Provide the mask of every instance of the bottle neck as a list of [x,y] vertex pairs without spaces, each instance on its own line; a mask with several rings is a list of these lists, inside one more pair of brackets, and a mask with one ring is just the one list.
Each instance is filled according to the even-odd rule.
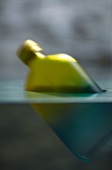
[[26,65],[30,67],[32,62],[34,62],[36,60],[42,60],[46,58],[46,55],[40,52],[36,52],[31,55],[30,56],[28,61],[27,61]]
[[42,52],[35,52],[37,60],[38,59],[42,59],[46,58],[46,55]]

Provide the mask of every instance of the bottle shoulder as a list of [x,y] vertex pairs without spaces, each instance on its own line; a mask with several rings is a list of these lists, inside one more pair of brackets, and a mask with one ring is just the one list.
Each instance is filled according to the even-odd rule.
[[72,57],[68,55],[63,53],[58,53],[60,54],[52,54],[48,55],[44,58],[35,58],[29,62],[28,66],[31,68],[32,67],[38,67],[36,66],[41,67],[42,65],[46,65],[46,64],[52,67],[62,65],[66,66],[64,65],[71,65],[71,63],[75,63],[77,62],[76,59],[75,59]]

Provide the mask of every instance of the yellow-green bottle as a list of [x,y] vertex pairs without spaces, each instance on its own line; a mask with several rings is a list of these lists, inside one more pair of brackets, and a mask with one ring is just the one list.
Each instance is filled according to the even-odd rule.
[[102,91],[98,85],[91,79],[74,58],[66,54],[59,54],[45,55],[42,48],[36,43],[34,41],[30,40],[26,40],[20,47],[17,52],[17,54],[22,61],[30,68],[26,81],[25,85],[25,89],[29,91],[44,92],[48,92],[69,93],[97,93],[102,92]]

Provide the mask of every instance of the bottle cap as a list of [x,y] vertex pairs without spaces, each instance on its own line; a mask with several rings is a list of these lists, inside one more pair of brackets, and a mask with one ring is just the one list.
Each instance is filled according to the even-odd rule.
[[27,65],[29,60],[31,60],[35,58],[37,56],[34,54],[40,52],[43,53],[43,49],[35,42],[31,40],[27,40],[18,48],[17,53],[18,57]]

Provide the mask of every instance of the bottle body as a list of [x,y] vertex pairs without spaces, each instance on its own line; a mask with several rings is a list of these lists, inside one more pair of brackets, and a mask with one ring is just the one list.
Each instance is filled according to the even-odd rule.
[[31,91],[44,92],[48,92],[67,93],[97,93],[101,92],[101,90],[96,84],[87,74],[78,63],[75,59],[70,56],[66,54],[52,54],[54,55],[50,55],[46,56],[46,58],[38,60],[37,58],[29,63],[30,71],[27,77],[26,83],[25,85],[25,89]]

